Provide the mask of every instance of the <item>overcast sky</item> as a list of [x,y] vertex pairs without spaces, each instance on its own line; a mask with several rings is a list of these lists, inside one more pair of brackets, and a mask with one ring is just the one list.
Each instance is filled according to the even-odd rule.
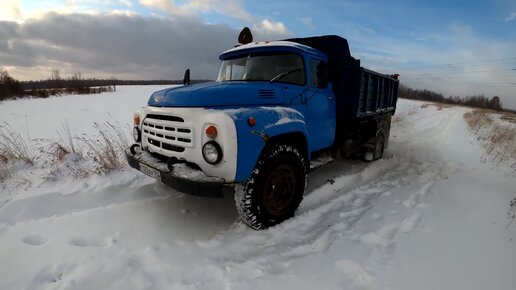
[[326,34],[335,34],[348,38],[352,54],[361,60],[363,66],[385,73],[400,73],[402,82],[414,88],[427,88],[446,95],[484,94],[489,96],[500,95],[506,107],[516,108],[516,0],[491,0],[373,1],[367,0],[353,1],[207,0],[182,1],[164,0],[44,0],[38,1],[0,0],[0,69],[4,69],[19,80],[47,79],[53,69],[58,69],[64,78],[80,71],[84,77],[111,77],[133,79],[181,79],[186,68],[190,68],[194,79],[202,78],[215,79],[218,69],[218,54],[233,46],[242,27],[249,26],[258,41]]

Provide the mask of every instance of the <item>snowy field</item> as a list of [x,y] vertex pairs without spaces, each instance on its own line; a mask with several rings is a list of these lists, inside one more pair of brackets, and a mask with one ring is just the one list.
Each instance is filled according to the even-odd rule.
[[[266,231],[253,231],[238,221],[232,198],[214,199],[187,196],[176,192],[129,168],[116,170],[106,174],[77,178],[62,172],[50,179],[45,160],[37,159],[33,166],[25,165],[15,167],[13,175],[0,184],[0,289],[339,289],[418,290],[429,289],[472,290],[516,290],[516,222],[512,223],[510,201],[516,198],[516,159],[493,163],[462,116],[472,110],[458,107],[440,108],[420,102],[400,100],[392,127],[390,143],[384,159],[371,163],[346,160],[337,162],[311,175],[306,195],[295,217]],[[46,99],[7,101],[0,103],[0,121],[5,121],[25,138],[38,139],[43,143],[62,137],[63,123],[68,125],[73,136],[95,135],[94,123],[116,123],[128,133],[134,109],[145,104],[150,93],[162,87],[156,86],[117,87],[117,92],[97,95],[54,97]],[[35,146],[28,149],[37,154]]]

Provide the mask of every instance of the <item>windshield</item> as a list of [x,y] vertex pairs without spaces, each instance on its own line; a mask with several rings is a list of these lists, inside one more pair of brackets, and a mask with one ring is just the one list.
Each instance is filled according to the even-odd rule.
[[288,83],[303,85],[305,81],[304,63],[302,57],[293,53],[282,54],[256,55],[251,54],[244,57],[223,60],[219,72],[218,81],[235,81],[239,80],[252,81],[270,81]]

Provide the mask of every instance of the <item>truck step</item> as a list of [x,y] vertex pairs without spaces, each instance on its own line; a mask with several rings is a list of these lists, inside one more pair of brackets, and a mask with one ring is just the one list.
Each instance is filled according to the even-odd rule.
[[323,157],[319,157],[310,161],[310,171],[312,172],[325,166],[333,162],[335,160],[330,156],[321,156]]

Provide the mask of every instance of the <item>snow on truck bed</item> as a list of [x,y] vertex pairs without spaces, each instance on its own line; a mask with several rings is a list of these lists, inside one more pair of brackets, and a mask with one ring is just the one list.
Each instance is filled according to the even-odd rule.
[[[129,168],[115,171],[106,175],[75,179],[69,176],[45,182],[42,169],[27,167],[2,185],[0,211],[0,289],[408,289],[514,289],[516,282],[516,225],[508,218],[509,202],[516,197],[516,177],[513,158],[497,164],[490,163],[482,146],[476,142],[462,115],[471,109],[455,107],[440,109],[416,101],[399,100],[398,112],[393,120],[390,143],[384,159],[371,163],[347,160],[337,161],[311,175],[306,195],[295,217],[269,230],[253,231],[238,221],[232,198],[215,199],[187,196],[176,192]],[[0,103],[0,119],[31,138],[57,139],[56,129],[66,120],[74,133],[92,132],[93,122],[114,121],[129,127],[134,109],[145,104],[149,94],[160,87],[118,87],[117,92],[98,95],[57,97],[46,99],[8,101]]]

